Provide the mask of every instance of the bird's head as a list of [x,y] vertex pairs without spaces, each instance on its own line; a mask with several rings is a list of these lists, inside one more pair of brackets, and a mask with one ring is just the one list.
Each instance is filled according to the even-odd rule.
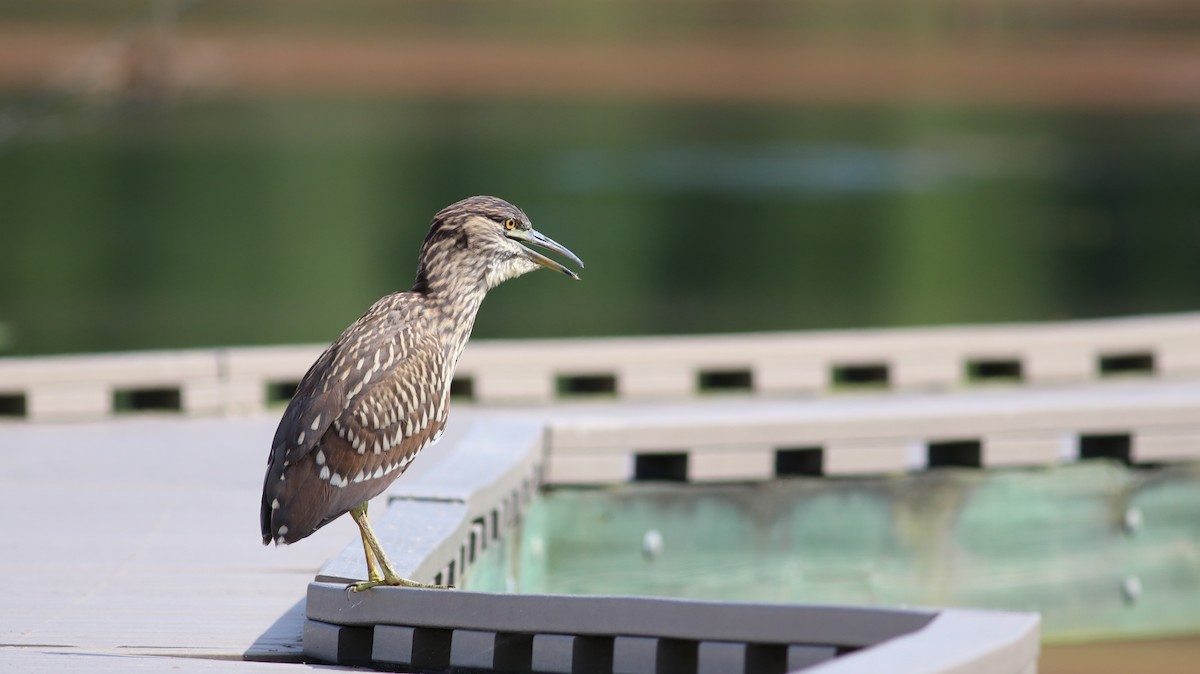
[[470,283],[484,283],[489,289],[504,281],[543,267],[558,271],[578,281],[577,273],[528,246],[535,246],[563,255],[583,268],[583,262],[568,249],[533,228],[528,217],[521,209],[499,198],[487,196],[474,196],[450,205],[435,215],[431,228],[422,247],[417,286],[432,284],[436,279],[446,281],[459,280]]

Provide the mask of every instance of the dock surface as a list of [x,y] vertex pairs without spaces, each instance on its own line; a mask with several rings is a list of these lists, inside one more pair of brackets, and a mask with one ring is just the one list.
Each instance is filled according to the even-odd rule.
[[[273,415],[239,419],[188,419],[175,416],[141,416],[96,423],[0,424],[0,527],[3,610],[0,614],[0,670],[15,672],[123,672],[136,671],[231,672],[282,671],[296,666],[260,660],[299,661],[304,592],[320,566],[340,551],[357,533],[351,520],[344,517],[296,545],[275,549],[263,548],[257,522],[262,476],[277,417]],[[435,463],[435,450],[422,463]]]

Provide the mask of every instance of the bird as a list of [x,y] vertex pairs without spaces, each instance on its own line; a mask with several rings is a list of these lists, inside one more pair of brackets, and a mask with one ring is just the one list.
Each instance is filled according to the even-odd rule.
[[271,444],[261,501],[260,520],[263,544],[286,545],[301,540],[348,511],[360,530],[369,579],[349,586],[356,593],[380,586],[434,587],[399,577],[368,521],[367,501],[381,493],[408,468],[421,450],[438,440],[447,422],[451,383],[457,362],[470,336],[476,315],[487,292],[502,282],[544,267],[578,280],[577,273],[527,245],[532,245],[561,255],[583,268],[583,262],[570,250],[534,229],[525,212],[501,198],[473,195],[436,212],[419,252],[416,277],[411,290],[384,295],[324,350],[304,375],[282,416]]

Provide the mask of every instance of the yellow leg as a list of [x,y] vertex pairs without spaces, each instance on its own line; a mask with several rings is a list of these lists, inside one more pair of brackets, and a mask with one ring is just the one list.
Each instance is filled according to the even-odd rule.
[[363,541],[369,576],[369,581],[352,584],[349,589],[357,593],[378,586],[395,586],[440,589],[446,589],[447,586],[428,585],[400,577],[394,570],[367,519],[367,502],[349,511],[359,528]]
[[[367,542],[366,536],[362,535],[362,540],[365,558],[368,571],[368,581],[379,581],[383,580],[384,576],[376,558],[374,552]],[[361,505],[364,522],[366,520],[367,508],[367,503]]]

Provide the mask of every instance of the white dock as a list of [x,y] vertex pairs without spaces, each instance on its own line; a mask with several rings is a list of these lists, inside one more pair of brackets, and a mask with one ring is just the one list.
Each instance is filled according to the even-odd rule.
[[[300,641],[304,591],[322,564],[338,554],[357,534],[349,519],[340,520],[300,543],[277,550],[261,546],[257,520],[262,475],[276,415],[243,418],[208,419],[143,413],[102,422],[0,424],[0,508],[4,547],[0,557],[4,603],[0,619],[0,670],[28,672],[57,672],[84,666],[100,672],[163,668],[164,657],[179,671],[257,671],[285,665],[254,660],[299,661],[302,657]],[[464,406],[456,410],[442,446],[452,445],[469,426],[499,415],[542,420],[564,437],[592,438],[628,470],[633,447],[654,448],[664,435],[703,454],[705,439],[727,449],[730,434],[759,429],[782,435],[847,419],[865,433],[878,423],[901,437],[920,438],[970,416],[970,426],[983,427],[993,415],[1006,420],[1038,411],[1061,419],[1119,421],[1113,410],[1170,412],[1190,418],[1200,406],[1200,386],[1188,383],[1166,384],[1146,382],[1087,389],[983,391],[951,397],[927,394],[859,395],[768,402],[749,396],[720,398],[688,404],[601,401],[547,407],[498,409]],[[437,446],[425,453],[401,482],[416,481],[440,460]],[[568,441],[560,448],[551,443],[551,475],[558,451],[576,454]],[[761,438],[739,451],[751,455],[771,438]]]

